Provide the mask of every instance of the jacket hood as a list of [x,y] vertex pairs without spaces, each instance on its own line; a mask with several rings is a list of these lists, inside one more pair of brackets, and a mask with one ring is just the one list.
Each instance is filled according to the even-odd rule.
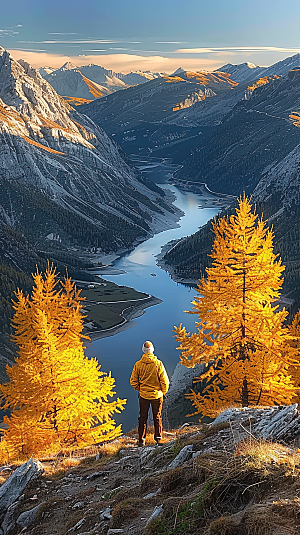
[[158,359],[157,358],[154,354],[150,353],[147,353],[142,355],[141,361],[145,363],[150,363],[157,362]]

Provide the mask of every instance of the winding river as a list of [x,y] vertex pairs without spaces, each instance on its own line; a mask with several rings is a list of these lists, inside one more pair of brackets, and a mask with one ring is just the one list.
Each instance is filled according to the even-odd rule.
[[161,299],[162,303],[147,309],[145,314],[133,321],[130,328],[111,337],[104,338],[94,341],[86,351],[87,356],[97,358],[101,365],[101,369],[106,372],[111,371],[116,383],[116,391],[119,398],[127,398],[126,408],[122,413],[116,416],[117,423],[121,423],[124,433],[137,425],[138,407],[137,393],[130,387],[129,380],[133,365],[141,355],[141,346],[145,340],[151,340],[155,348],[155,353],[164,363],[170,377],[178,361],[178,353],[172,331],[174,326],[183,322],[188,330],[194,330],[194,317],[183,312],[190,309],[195,292],[193,288],[174,282],[167,272],[157,266],[155,256],[161,251],[161,247],[171,240],[180,238],[195,232],[219,211],[219,207],[200,207],[205,204],[204,198],[192,193],[182,192],[172,185],[162,184],[161,187],[173,191],[177,197],[175,203],[185,214],[179,221],[180,227],[162,232],[140,244],[132,251],[114,262],[114,267],[125,272],[117,275],[103,275],[106,279],[155,296]]

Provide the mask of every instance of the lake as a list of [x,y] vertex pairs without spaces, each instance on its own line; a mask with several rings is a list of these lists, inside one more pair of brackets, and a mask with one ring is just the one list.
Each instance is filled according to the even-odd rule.
[[192,193],[179,191],[175,186],[164,184],[158,185],[175,193],[176,197],[175,205],[186,213],[179,221],[180,227],[162,232],[140,244],[132,251],[114,262],[114,267],[126,272],[118,275],[102,275],[107,279],[118,284],[132,287],[139,291],[153,295],[161,299],[162,303],[147,309],[146,313],[132,322],[132,327],[111,337],[104,338],[94,341],[86,350],[87,356],[97,358],[103,371],[107,372],[111,371],[116,383],[116,391],[119,398],[127,398],[126,408],[122,413],[116,416],[117,423],[122,423],[122,428],[125,432],[137,426],[138,410],[138,401],[137,394],[128,383],[134,363],[142,356],[141,348],[144,340],[151,340],[154,344],[156,356],[163,361],[170,378],[179,359],[179,354],[176,348],[176,342],[173,336],[173,328],[182,322],[189,330],[194,330],[195,318],[183,312],[191,309],[191,301],[196,293],[194,288],[174,282],[167,272],[157,266],[155,256],[161,251],[161,247],[171,240],[180,238],[195,232],[219,211],[220,207],[206,208],[198,208],[205,203],[205,198]]

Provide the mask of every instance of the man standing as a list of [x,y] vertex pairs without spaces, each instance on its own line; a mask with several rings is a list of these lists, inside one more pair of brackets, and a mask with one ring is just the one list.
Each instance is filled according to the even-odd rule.
[[146,341],[142,347],[143,354],[140,360],[135,363],[131,376],[130,381],[131,386],[139,393],[139,404],[140,410],[138,430],[139,437],[138,446],[144,446],[147,432],[147,426],[148,412],[151,404],[153,413],[154,425],[154,439],[158,445],[162,438],[162,408],[164,396],[167,392],[169,387],[169,381],[168,376],[163,364],[154,354],[154,349],[153,345],[150,341]]

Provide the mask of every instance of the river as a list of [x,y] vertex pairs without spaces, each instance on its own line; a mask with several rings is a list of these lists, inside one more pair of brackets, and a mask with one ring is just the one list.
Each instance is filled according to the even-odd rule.
[[172,330],[182,322],[189,330],[194,330],[194,317],[183,312],[191,309],[191,301],[196,293],[193,288],[174,282],[167,272],[157,266],[155,256],[161,251],[161,247],[171,240],[180,238],[195,232],[219,211],[219,207],[198,207],[206,203],[204,198],[192,193],[182,192],[172,185],[158,184],[162,187],[173,191],[177,197],[174,204],[184,211],[185,215],[179,220],[180,227],[162,232],[140,244],[131,252],[115,261],[114,267],[126,272],[118,275],[103,275],[106,279],[155,296],[161,299],[162,303],[147,309],[146,313],[132,322],[132,327],[111,337],[103,338],[95,341],[85,350],[88,357],[96,357],[101,365],[101,369],[106,372],[111,371],[116,383],[116,391],[119,398],[127,398],[126,408],[122,413],[116,416],[117,423],[121,423],[124,433],[137,425],[138,409],[137,393],[130,387],[129,380],[134,363],[141,357],[141,348],[144,341],[149,339],[153,342],[156,356],[163,361],[170,377],[179,359],[175,341]]

